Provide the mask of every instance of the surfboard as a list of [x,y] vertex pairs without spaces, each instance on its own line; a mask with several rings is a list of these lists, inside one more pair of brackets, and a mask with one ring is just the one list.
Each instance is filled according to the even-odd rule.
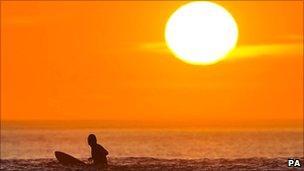
[[82,166],[86,166],[87,164],[80,160],[75,158],[74,157],[70,155],[59,151],[55,151],[55,156],[60,163],[64,165],[73,165]]

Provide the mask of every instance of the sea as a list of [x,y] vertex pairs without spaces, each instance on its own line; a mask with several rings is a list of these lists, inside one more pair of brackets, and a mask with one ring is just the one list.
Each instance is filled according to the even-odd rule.
[[[1,127],[1,165],[0,170],[86,170],[87,168],[64,166],[57,162],[54,155],[54,151],[61,151],[69,154],[86,162],[90,155],[90,149],[87,143],[87,136],[92,133],[96,135],[99,143],[109,151],[109,166],[105,170],[303,170],[303,130],[299,129],[252,129],[248,130],[236,129],[157,129],[153,128],[149,129],[115,128],[73,128],[65,129],[43,128],[5,128]],[[287,159],[299,159],[302,163],[302,167],[289,168],[287,165]]]

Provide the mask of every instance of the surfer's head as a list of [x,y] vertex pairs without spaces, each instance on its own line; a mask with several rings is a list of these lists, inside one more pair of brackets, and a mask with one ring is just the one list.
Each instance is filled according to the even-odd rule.
[[88,137],[88,143],[90,146],[95,145],[97,144],[97,140],[95,135],[94,134],[90,134]]

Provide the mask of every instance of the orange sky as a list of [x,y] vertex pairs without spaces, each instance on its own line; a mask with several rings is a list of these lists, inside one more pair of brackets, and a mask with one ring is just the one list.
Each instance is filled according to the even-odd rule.
[[280,1],[245,1],[222,1],[218,2],[231,12],[238,24],[239,34],[238,47],[233,55],[226,60],[210,66],[196,66],[184,63],[173,56],[164,45],[164,28],[167,20],[173,11],[186,2],[162,1],[121,1],[111,2],[103,1],[45,2],[1,1],[1,111],[3,120],[82,120],[104,119],[109,120],[126,120],[173,122],[182,121],[204,125],[213,122],[237,122],[245,124],[251,122],[257,125],[268,122],[298,126],[303,125],[303,32],[303,3],[299,1],[286,2]]

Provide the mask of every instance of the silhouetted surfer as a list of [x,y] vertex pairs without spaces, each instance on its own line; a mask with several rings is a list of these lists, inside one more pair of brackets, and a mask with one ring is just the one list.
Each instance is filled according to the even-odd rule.
[[91,149],[91,153],[92,157],[88,159],[90,160],[88,161],[93,161],[93,165],[104,167],[107,166],[107,159],[108,151],[102,146],[98,144],[97,145],[97,140],[95,135],[94,134],[90,134],[88,137],[88,144],[90,145]]

